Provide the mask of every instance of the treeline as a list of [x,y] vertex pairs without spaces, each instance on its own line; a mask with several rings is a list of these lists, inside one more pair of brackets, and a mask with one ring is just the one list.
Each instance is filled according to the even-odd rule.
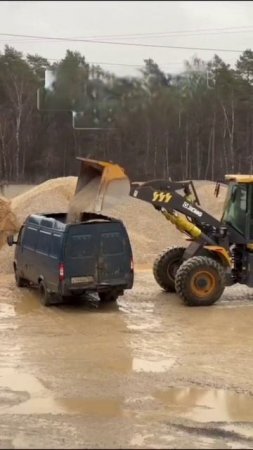
[[[132,179],[137,181],[153,178],[192,179],[222,179],[225,173],[239,172],[253,173],[253,52],[247,49],[238,59],[234,70],[216,54],[211,61],[204,61],[197,58],[185,63],[185,69],[179,76],[163,72],[153,60],[145,60],[139,77],[119,77],[103,70],[98,66],[90,65],[80,53],[68,50],[64,59],[52,65],[47,59],[37,55],[23,55],[7,45],[4,52],[0,56],[0,182],[40,182],[48,178],[77,174],[78,164],[75,157],[80,156],[114,161],[124,166]],[[78,130],[73,128],[71,111],[46,111],[37,109],[37,90],[43,88],[45,79],[45,69],[57,70],[61,75],[62,89],[69,99],[81,97],[85,111],[85,91],[97,83],[101,92],[109,89],[108,105],[104,104],[104,108],[113,110],[111,130]]]

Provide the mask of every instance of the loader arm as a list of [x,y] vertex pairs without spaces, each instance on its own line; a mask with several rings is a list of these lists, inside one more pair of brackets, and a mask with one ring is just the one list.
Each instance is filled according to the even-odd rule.
[[191,194],[186,195],[182,195],[177,192],[184,183],[167,183],[163,190],[157,189],[158,185],[154,185],[150,182],[137,187],[131,185],[130,196],[134,197],[152,204],[156,209],[160,210],[165,209],[168,213],[173,213],[173,211],[179,212],[189,217],[194,224],[198,226],[205,227],[205,224],[214,227],[219,227],[221,222],[203,210],[201,208],[194,198],[189,198]]
[[[163,182],[163,184],[157,181],[153,181],[138,185],[132,185],[130,191],[130,196],[151,203],[156,209],[161,211],[167,220],[174,224],[180,231],[188,235],[191,239],[203,242],[208,245],[216,245],[220,240],[220,234],[221,222],[200,208],[199,204],[197,204],[196,197],[190,190],[185,189],[185,184],[189,187],[191,182]],[[184,194],[180,195],[177,191],[181,191],[183,187]],[[158,187],[163,187],[163,190],[159,190]]]
[[183,191],[185,196],[185,200],[190,200],[196,204],[200,205],[199,197],[198,196],[194,185],[192,181],[193,180],[175,181],[174,182],[161,179],[152,180],[142,183],[132,183],[132,187],[136,186],[136,188],[142,187],[142,189],[148,187],[156,191],[164,191],[168,192]]

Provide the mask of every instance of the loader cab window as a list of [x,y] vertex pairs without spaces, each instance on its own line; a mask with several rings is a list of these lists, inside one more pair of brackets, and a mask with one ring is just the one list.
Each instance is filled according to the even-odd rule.
[[224,212],[223,221],[226,222],[243,235],[245,235],[247,204],[247,186],[242,184],[232,184],[229,188],[225,211]]

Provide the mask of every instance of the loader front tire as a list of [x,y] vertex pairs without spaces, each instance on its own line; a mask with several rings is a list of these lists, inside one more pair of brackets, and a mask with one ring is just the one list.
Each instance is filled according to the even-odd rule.
[[200,256],[195,256],[185,261],[181,266],[177,272],[175,282],[176,291],[180,296],[185,304],[188,306],[209,306],[215,303],[221,296],[225,288],[225,273],[221,264],[210,257]]
[[173,247],[166,250],[159,255],[156,259],[153,266],[153,274],[156,281],[161,288],[168,292],[175,292],[175,279],[176,273],[183,261],[183,256],[185,249],[184,247]]

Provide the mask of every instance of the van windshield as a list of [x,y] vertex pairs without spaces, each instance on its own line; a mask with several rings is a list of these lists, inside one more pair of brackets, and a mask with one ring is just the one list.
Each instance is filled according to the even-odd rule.
[[81,258],[85,257],[90,256],[93,254],[94,250],[94,236],[93,236],[89,234],[73,234],[68,237],[65,250],[65,253],[68,257],[73,258]]

